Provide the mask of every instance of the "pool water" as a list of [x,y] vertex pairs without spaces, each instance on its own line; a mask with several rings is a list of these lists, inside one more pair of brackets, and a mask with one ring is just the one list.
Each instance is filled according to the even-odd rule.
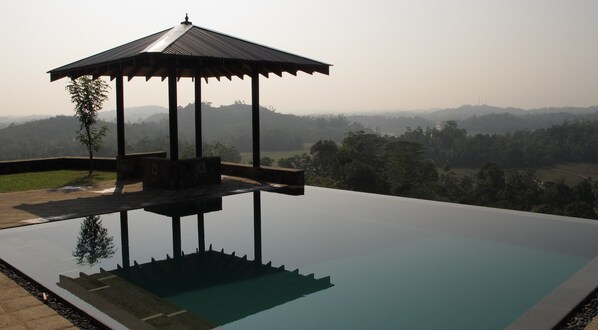
[[[100,215],[101,225],[112,240],[112,254],[100,255],[93,265],[78,263],[74,255],[84,219],[76,219],[0,231],[0,257],[26,274],[113,328],[124,326],[58,285],[60,274],[77,280],[81,273],[92,275],[104,270],[112,271],[124,266],[147,265],[183,254],[191,261],[200,249],[223,251],[214,263],[220,263],[234,252],[234,266],[225,265],[207,274],[202,272],[200,261],[196,284],[193,279],[187,288],[145,288],[171,304],[225,329],[370,329],[498,329],[506,327],[598,255],[598,221],[578,219],[318,188],[306,187],[304,196],[292,196],[268,192],[239,194],[225,197],[213,207],[199,207],[206,213],[200,216],[183,212],[168,217],[166,212],[135,210],[126,212],[127,221],[124,228],[121,213]],[[250,265],[256,258],[262,267],[258,275]],[[214,273],[227,279],[210,278]],[[285,272],[277,272],[279,266],[285,266]],[[241,300],[245,306],[233,306]]]

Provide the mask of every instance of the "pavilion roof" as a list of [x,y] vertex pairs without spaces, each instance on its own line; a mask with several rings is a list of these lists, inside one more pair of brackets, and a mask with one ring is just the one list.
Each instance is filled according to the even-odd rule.
[[171,29],[165,30],[63,66],[49,71],[52,82],[64,77],[77,78],[84,75],[115,77],[120,74],[131,79],[137,76],[149,78],[154,77],[166,78],[170,69],[176,67],[178,77],[194,77],[196,68],[201,67],[201,76],[205,78],[214,77],[218,78],[236,76],[242,79],[244,75],[251,75],[254,70],[267,77],[270,72],[280,76],[285,72],[295,75],[299,71],[310,74],[317,72],[328,75],[330,65],[247,41],[193,25],[187,20]]

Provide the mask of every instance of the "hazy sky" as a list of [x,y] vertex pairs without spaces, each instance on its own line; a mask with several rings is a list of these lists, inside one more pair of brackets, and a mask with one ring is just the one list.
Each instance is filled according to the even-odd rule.
[[[35,114],[72,114],[74,109],[65,90],[67,78],[50,83],[47,71],[179,24],[187,12],[191,21],[196,25],[331,64],[330,76],[301,74],[261,79],[261,103],[284,113],[342,112],[441,108],[480,103],[527,108],[554,106],[589,106],[598,104],[598,0],[432,0],[392,1],[308,0],[297,1],[271,0],[172,1],[54,0],[50,1],[4,0],[0,4],[1,79],[0,116]],[[125,107],[144,105],[167,105],[167,83],[156,79],[135,78],[125,84]],[[250,103],[250,78],[204,82],[203,100],[219,105],[241,100]],[[193,100],[191,79],[180,79],[178,105],[186,105]],[[104,109],[110,110],[116,108],[112,94]]]

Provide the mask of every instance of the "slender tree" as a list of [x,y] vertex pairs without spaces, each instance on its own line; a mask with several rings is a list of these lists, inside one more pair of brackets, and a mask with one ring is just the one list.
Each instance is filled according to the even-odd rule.
[[81,227],[75,251],[73,251],[73,256],[77,258],[77,264],[85,264],[92,266],[104,259],[111,257],[115,252],[115,247],[113,243],[113,237],[108,235],[107,229],[103,227],[99,214],[95,216],[86,216],[81,225]]
[[77,139],[87,148],[89,155],[89,176],[91,176],[93,171],[93,152],[98,152],[101,148],[103,143],[102,138],[105,136],[108,129],[105,125],[97,129],[96,124],[98,113],[102,108],[103,102],[107,101],[109,85],[104,80],[98,79],[93,79],[88,76],[84,76],[77,79],[72,79],[66,88],[71,97],[71,101],[75,104],[75,115],[80,122],[80,127],[77,132]]

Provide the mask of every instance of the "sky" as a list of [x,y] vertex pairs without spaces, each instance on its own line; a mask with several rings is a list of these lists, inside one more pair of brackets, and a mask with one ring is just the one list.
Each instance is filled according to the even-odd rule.
[[[187,13],[192,24],[330,64],[330,75],[299,73],[296,77],[288,74],[260,79],[260,103],[283,113],[302,114],[368,112],[449,108],[469,104],[486,104],[504,107],[536,108],[556,106],[598,106],[598,1],[594,0],[390,0],[354,1],[350,0],[302,1],[269,0],[173,1],[12,0],[0,2],[0,42],[3,46],[0,55],[0,116],[74,114],[73,106],[65,89],[67,78],[52,82],[47,71],[179,24]],[[246,78],[210,80],[202,86],[202,98],[216,106],[251,101],[251,82]],[[159,79],[135,78],[124,84],[125,107],[152,105],[167,106],[168,86]],[[193,84],[190,79],[181,79],[178,85],[178,105],[185,106],[193,101]],[[110,97],[103,107],[107,110],[115,109],[114,84],[112,80]]]

